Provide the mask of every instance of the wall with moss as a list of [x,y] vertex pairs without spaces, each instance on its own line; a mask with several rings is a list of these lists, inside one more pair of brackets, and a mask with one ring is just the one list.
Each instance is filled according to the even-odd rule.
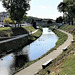
[[[2,53],[7,52],[5,53],[9,53],[9,52],[18,50],[23,47],[29,44],[41,36],[42,32],[42,30],[38,30],[35,35],[35,37],[33,33],[33,35],[31,35],[24,37],[11,41],[3,43],[0,43],[0,53],[2,57]],[[37,37],[37,35],[38,35],[38,36]]]

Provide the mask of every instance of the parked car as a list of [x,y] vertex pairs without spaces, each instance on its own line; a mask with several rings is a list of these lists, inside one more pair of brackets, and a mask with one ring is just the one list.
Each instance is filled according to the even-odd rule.
[[11,25],[7,24],[5,24],[4,27],[11,27]]
[[64,24],[60,23],[58,24],[58,28],[59,28]]
[[25,22],[24,24],[21,24],[21,26],[28,26],[30,24]]
[[0,27],[4,27],[5,26],[0,24]]

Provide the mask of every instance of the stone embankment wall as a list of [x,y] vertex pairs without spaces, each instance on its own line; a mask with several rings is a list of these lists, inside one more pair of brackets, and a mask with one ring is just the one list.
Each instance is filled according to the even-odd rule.
[[[32,35],[30,35],[23,37],[13,40],[6,42],[0,43],[0,56],[4,56],[6,52],[7,53],[11,53],[10,52],[19,50],[23,47],[29,44],[41,36],[42,32],[39,28],[39,30],[37,32]],[[37,38],[37,33],[39,36]],[[33,35],[36,34],[35,36]],[[39,33],[40,31],[40,35]]]

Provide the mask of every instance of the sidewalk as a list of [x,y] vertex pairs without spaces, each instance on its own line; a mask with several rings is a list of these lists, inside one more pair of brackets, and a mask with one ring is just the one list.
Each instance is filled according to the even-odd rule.
[[62,53],[64,51],[62,49],[69,46],[70,45],[72,40],[73,40],[73,36],[71,34],[61,30],[58,31],[61,31],[68,35],[68,39],[64,42],[65,43],[56,49],[58,50],[55,50],[41,59],[28,67],[15,74],[16,75],[33,75],[39,71],[41,68],[42,70],[42,64],[43,64],[50,59],[54,59]]
[[[28,34],[24,34],[22,35],[14,36],[14,38],[9,39],[1,41],[0,40],[0,44],[3,43],[11,41],[24,37],[30,35]],[[37,32],[39,30],[34,30],[36,31],[32,32],[32,34]]]

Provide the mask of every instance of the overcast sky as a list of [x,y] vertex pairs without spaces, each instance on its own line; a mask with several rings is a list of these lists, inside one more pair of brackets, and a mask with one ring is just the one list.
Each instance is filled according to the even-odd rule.
[[[28,13],[28,16],[32,16],[42,18],[48,18],[55,19],[63,14],[59,12],[58,13],[57,7],[59,3],[63,1],[64,0],[31,0],[30,3],[31,8],[30,9],[27,13]],[[5,10],[2,5],[0,1],[0,12],[5,11]]]

